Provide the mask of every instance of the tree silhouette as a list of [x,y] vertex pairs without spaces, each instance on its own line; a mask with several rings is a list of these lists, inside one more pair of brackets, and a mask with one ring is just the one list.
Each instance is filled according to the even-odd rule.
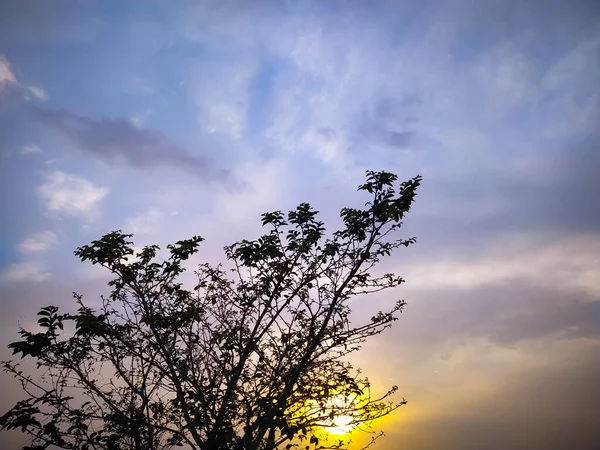
[[51,446],[68,449],[167,449],[178,445],[201,450],[240,449],[342,448],[348,444],[345,439],[327,438],[327,430],[336,426],[336,418],[342,418],[345,426],[365,424],[388,414],[406,401],[392,402],[387,398],[397,390],[395,386],[379,398],[371,397],[369,381],[350,365],[344,357],[360,348],[365,340],[389,327],[404,306],[403,300],[358,326],[350,322],[351,298],[396,287],[404,280],[393,274],[375,276],[369,272],[385,256],[416,241],[392,238],[412,204],[422,177],[418,176],[394,188],[397,178],[393,173],[368,171],[366,182],[358,188],[371,196],[364,209],[342,208],[343,229],[328,235],[311,206],[305,202],[285,216],[279,211],[262,214],[262,224],[270,230],[255,241],[244,240],[225,248],[226,265],[201,264],[196,271],[197,285],[189,290],[179,280],[185,261],[196,252],[203,238],[195,237],[168,246],[168,259],[158,257],[159,246],[148,246],[135,253],[129,235],[116,230],[74,252],[79,258],[107,268],[113,275],[110,296],[102,298],[97,310],[85,305],[81,296],[73,294],[79,307],[76,313],[61,313],[54,305],[40,309],[37,332],[20,329],[20,340],[9,345],[15,354],[32,359],[38,365],[38,376],[29,375],[16,362],[3,362],[4,369],[20,381],[27,396],[0,418],[1,429],[20,429],[31,436],[27,449],[42,449]]

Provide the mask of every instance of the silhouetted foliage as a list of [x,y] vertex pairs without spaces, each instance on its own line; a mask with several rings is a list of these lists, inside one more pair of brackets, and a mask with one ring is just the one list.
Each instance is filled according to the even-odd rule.
[[311,205],[304,203],[285,216],[279,211],[263,214],[262,223],[271,230],[253,242],[245,240],[224,248],[229,267],[201,264],[197,270],[197,285],[189,291],[179,280],[183,263],[196,253],[203,238],[195,237],[167,246],[169,256],[165,261],[158,256],[159,246],[148,246],[135,253],[129,235],[117,230],[74,251],[80,259],[104,266],[114,274],[109,297],[102,297],[97,310],[85,305],[81,296],[73,294],[79,307],[75,314],[62,313],[52,305],[39,310],[39,332],[20,330],[21,340],[8,345],[17,355],[34,359],[39,372],[37,376],[28,375],[16,362],[3,362],[4,368],[20,381],[27,397],[0,418],[1,429],[20,429],[32,437],[26,449],[41,449],[53,446],[68,449],[166,449],[176,446],[203,449],[339,448],[348,445],[342,438],[323,440],[324,432],[339,415],[355,426],[388,414],[406,402],[393,403],[387,398],[397,390],[395,386],[379,398],[371,398],[369,381],[348,363],[345,356],[358,349],[365,340],[389,327],[404,306],[403,300],[358,326],[350,322],[350,300],[357,296],[396,287],[404,281],[393,273],[375,277],[369,271],[384,257],[400,247],[415,243],[415,239],[391,239],[412,204],[421,180],[420,175],[393,188],[398,178],[390,172],[367,172],[366,182],[358,188],[372,197],[364,209],[343,208],[341,212],[344,227],[328,236]]

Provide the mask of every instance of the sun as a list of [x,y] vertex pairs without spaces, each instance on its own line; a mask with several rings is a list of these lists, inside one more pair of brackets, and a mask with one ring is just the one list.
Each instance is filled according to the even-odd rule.
[[356,394],[334,394],[326,399],[310,400],[302,405],[298,405],[298,408],[289,412],[292,423],[297,420],[300,424],[305,421],[312,424],[313,431],[320,435],[319,438],[327,439],[327,435],[338,439],[353,432],[361,424],[365,422],[363,400]]
[[354,429],[354,423],[355,419],[351,416],[341,415],[343,416],[338,416],[334,417],[331,421],[331,426],[327,428],[327,432],[331,434],[340,435],[346,434],[350,432]]
[[326,419],[324,428],[329,434],[340,435],[349,433],[356,427],[357,416],[347,414],[355,409],[356,398],[355,400],[349,399],[342,395],[337,395],[330,398],[325,405],[326,412],[327,411],[334,416],[330,419]]

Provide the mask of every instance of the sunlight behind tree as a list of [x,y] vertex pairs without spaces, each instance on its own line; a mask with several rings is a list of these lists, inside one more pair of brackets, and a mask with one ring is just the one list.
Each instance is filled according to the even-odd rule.
[[201,450],[267,450],[321,447],[322,435],[334,443],[327,448],[347,448],[351,429],[386,416],[407,402],[390,400],[398,386],[372,397],[370,381],[348,362],[347,355],[360,349],[363,342],[391,327],[405,305],[403,299],[356,325],[351,320],[353,299],[400,286],[405,280],[394,274],[371,271],[398,248],[413,245],[415,238],[402,239],[396,236],[414,200],[421,176],[395,185],[398,177],[393,173],[367,171],[366,182],[357,189],[370,195],[364,209],[341,208],[342,229],[328,233],[308,202],[287,213],[275,211],[261,215],[267,232],[255,240],[244,240],[225,247],[226,264],[201,263],[196,270],[196,286],[190,290],[181,280],[185,262],[197,252],[203,238],[196,236],[167,246],[168,256],[162,257],[156,244],[137,250],[129,235],[118,229],[74,251],[79,258],[104,267],[113,274],[109,292],[95,310],[76,293],[77,312],[62,312],[55,306],[40,308],[37,330],[20,329],[20,340],[9,344],[15,355],[35,361],[45,378],[23,371],[18,361],[3,361],[4,370],[19,380],[27,396],[0,418],[0,430],[20,429],[31,437],[28,449],[49,447],[108,450],[168,450],[180,446]]
[[326,408],[330,409],[333,414],[333,418],[329,420],[330,424],[326,427],[326,431],[331,434],[338,435],[344,435],[350,433],[356,426],[356,421],[361,419],[363,417],[356,417],[358,413],[357,412],[357,399],[351,399],[350,401],[342,395],[336,395],[327,401]]

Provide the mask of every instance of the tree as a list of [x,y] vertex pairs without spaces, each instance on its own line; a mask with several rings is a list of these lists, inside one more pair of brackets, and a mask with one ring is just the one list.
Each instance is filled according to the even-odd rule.
[[345,425],[357,426],[387,415],[406,401],[392,402],[388,397],[398,389],[394,386],[380,398],[372,398],[369,381],[350,365],[345,356],[359,349],[364,340],[388,328],[406,303],[399,301],[389,310],[379,312],[365,323],[354,325],[350,319],[352,298],[399,286],[404,280],[394,274],[374,275],[370,272],[380,259],[416,239],[392,239],[414,200],[421,176],[399,184],[397,193],[393,186],[398,179],[393,173],[368,171],[366,182],[358,188],[371,196],[364,209],[342,208],[343,228],[327,236],[324,225],[309,204],[303,203],[285,217],[280,211],[262,214],[262,224],[270,230],[255,241],[244,240],[225,248],[226,265],[199,265],[196,286],[188,290],[180,280],[184,262],[197,251],[202,238],[197,236],[167,246],[168,259],[158,257],[159,246],[148,246],[135,253],[129,235],[116,230],[74,252],[82,260],[106,267],[113,275],[110,295],[101,299],[96,310],[85,304],[81,295],[73,294],[79,307],[76,313],[61,313],[54,305],[40,309],[37,332],[20,329],[20,340],[9,345],[15,354],[33,359],[42,375],[34,378],[15,362],[2,362],[5,370],[20,381],[26,397],[0,418],[1,429],[20,429],[31,436],[27,449],[43,449],[52,446],[68,449],[166,449],[178,446],[204,450],[231,449],[257,450],[304,448],[341,448],[347,441],[327,438],[327,430],[336,426],[336,418],[344,418]]

